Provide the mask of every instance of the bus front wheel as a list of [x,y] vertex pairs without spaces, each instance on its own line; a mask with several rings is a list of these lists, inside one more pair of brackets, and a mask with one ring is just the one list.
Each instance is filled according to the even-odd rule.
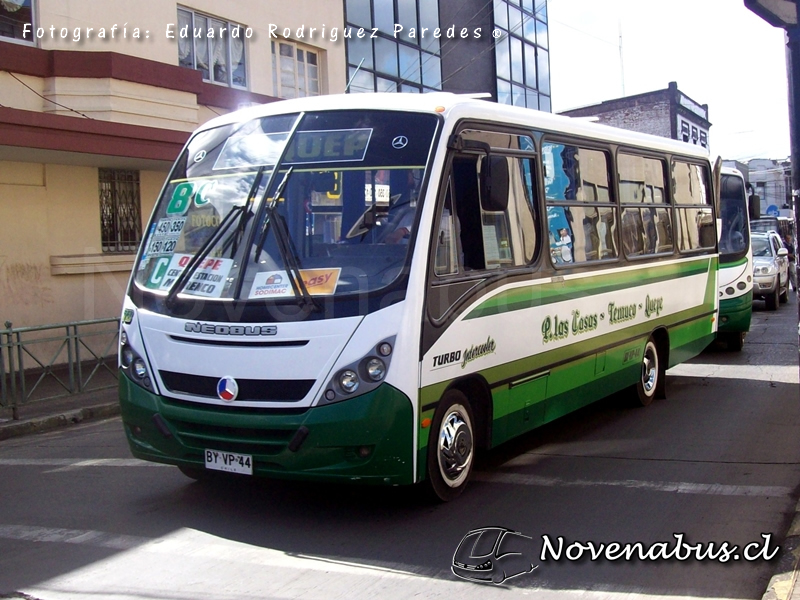
[[640,375],[634,387],[634,397],[642,407],[650,404],[656,396],[658,390],[663,384],[662,380],[665,375],[660,363],[658,349],[653,338],[651,336],[646,343],[642,357]]
[[450,390],[445,393],[435,414],[431,429],[431,435],[428,445],[427,467],[429,484],[432,492],[440,501],[450,501],[459,496],[466,486],[473,468],[475,447],[473,423],[474,419],[471,407],[464,393],[458,390]]

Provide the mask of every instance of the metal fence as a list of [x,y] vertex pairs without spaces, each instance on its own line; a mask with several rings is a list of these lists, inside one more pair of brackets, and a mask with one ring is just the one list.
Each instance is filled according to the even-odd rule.
[[18,418],[16,407],[25,403],[46,400],[86,391],[104,389],[115,386],[117,382],[117,358],[119,317],[31,327],[14,328],[11,322],[5,322],[5,329],[0,331],[0,407],[11,407],[14,420]]

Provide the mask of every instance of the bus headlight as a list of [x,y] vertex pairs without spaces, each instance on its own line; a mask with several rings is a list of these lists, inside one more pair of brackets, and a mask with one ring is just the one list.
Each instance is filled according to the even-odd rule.
[[340,387],[345,393],[352,394],[357,390],[360,382],[356,372],[350,369],[343,371],[339,374],[338,381]]
[[121,354],[121,358],[122,366],[126,368],[130,367],[134,359],[134,355],[133,351],[129,348],[124,348]]
[[340,365],[333,373],[323,388],[317,403],[323,405],[342,401],[374,391],[382,385],[387,376],[394,349],[395,336],[391,336],[372,347],[368,352],[359,359],[344,365]]
[[379,358],[371,358],[366,361],[365,366],[365,370],[368,376],[371,380],[376,382],[380,381],[385,377],[386,371],[386,364]]

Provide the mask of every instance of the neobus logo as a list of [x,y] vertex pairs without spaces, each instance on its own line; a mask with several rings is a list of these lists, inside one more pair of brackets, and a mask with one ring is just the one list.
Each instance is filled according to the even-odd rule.
[[215,325],[207,323],[195,322],[197,323],[185,323],[185,331],[195,333],[219,335],[248,336],[256,336],[277,335],[277,326],[223,325]]

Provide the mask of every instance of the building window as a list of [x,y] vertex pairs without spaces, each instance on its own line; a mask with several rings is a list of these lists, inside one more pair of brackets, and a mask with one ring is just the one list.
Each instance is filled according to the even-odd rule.
[[[352,30],[353,35],[347,39],[348,84],[347,91],[351,93],[376,92],[396,92],[417,93],[442,89],[440,41],[431,34],[439,25],[438,2],[429,0],[345,0],[346,27]],[[360,27],[366,29],[368,34],[359,39],[356,34]],[[395,24],[402,24],[403,29],[393,36]],[[419,32],[424,28],[429,32],[423,38]],[[370,28],[377,28],[374,38]]]
[[550,111],[550,84],[546,2],[527,0],[522,1],[494,0],[494,18],[495,28],[503,34],[496,40],[495,49],[497,84],[497,99],[500,103]]
[[237,88],[247,88],[247,78],[245,36],[245,26],[233,23],[185,9],[178,9],[178,36],[179,66],[195,69],[202,72],[204,80]]
[[[34,41],[32,30],[35,31],[33,13],[32,0],[2,0],[0,3],[0,37],[4,37],[19,40]],[[23,29],[25,24],[30,24],[30,28],[25,38],[23,36]]]
[[131,253],[136,251],[141,238],[141,218],[139,172],[135,171],[108,169],[101,169],[99,171],[99,195],[100,203],[102,251],[110,253],[115,252]]
[[280,41],[282,42],[272,42],[272,59],[274,95],[280,98],[288,99],[300,97],[320,95],[319,70],[319,52],[307,49],[295,43]]

